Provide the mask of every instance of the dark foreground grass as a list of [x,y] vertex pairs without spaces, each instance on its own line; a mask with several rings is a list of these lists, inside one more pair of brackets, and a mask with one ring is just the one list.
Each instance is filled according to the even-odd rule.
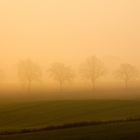
[[[49,101],[26,103],[22,103],[6,105],[0,105],[0,133],[5,132],[8,134],[14,132],[14,135],[0,136],[0,140],[40,140],[44,139],[51,140],[96,140],[121,140],[119,139],[127,140],[140,139],[140,123],[139,119],[134,120],[130,118],[140,118],[140,101],[110,100],[77,100],[73,101]],[[79,122],[83,124],[76,124],[72,122]],[[50,127],[48,130],[48,126],[52,127],[50,132]],[[95,121],[97,124],[99,125],[95,125]],[[64,128],[63,124],[66,124]],[[94,123],[91,125],[89,124]]]
[[128,119],[118,120],[108,120],[104,121],[106,120],[96,121],[89,121],[77,122],[65,124],[57,125],[55,125],[37,128],[25,128],[14,130],[15,129],[11,130],[8,130],[0,131],[0,135],[9,135],[24,134],[39,132],[47,131],[51,131],[63,129],[77,128],[84,127],[92,126],[110,124],[126,123],[129,122],[127,123],[132,122],[138,122],[138,123],[140,122],[140,118],[126,118]]
[[139,140],[140,138],[140,122],[138,121],[134,121],[130,122],[122,122],[106,124],[90,126],[81,127],[62,129],[50,131],[47,131],[37,132],[25,134],[19,134],[3,136],[0,136],[0,140]]
[[140,101],[126,101],[104,100],[91,100],[81,101],[75,100],[77,101],[51,101],[37,102],[27,103],[15,104],[0,106],[0,130],[10,130],[26,128],[33,128],[44,127],[48,126],[66,124],[76,122],[90,121],[111,120],[116,120],[130,118],[140,118]]

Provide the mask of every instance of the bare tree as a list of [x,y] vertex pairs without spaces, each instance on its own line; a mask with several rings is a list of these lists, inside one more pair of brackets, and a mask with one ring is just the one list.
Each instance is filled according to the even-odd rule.
[[59,83],[60,89],[61,91],[63,88],[63,86],[65,82],[71,81],[74,77],[74,75],[72,69],[68,66],[64,65],[66,64],[60,63],[54,63],[53,65],[52,63],[50,70],[49,68],[50,76]]
[[128,85],[130,81],[131,80],[137,77],[138,74],[137,71],[136,67],[130,64],[124,63],[123,65],[122,63],[117,71],[117,77],[121,78],[120,79],[124,81],[125,88],[127,89],[128,87]]
[[40,80],[41,74],[41,70],[38,64],[34,63],[32,60],[26,59],[28,60],[23,60],[18,63],[18,75],[20,80],[24,83],[30,93],[31,90],[32,84],[33,81],[37,81]]
[[95,56],[93,56],[87,59],[82,67],[82,70],[81,71],[83,76],[89,80],[90,80],[90,82],[92,83],[92,87],[94,91],[96,87],[96,81],[105,74],[105,69],[103,65],[102,61]]

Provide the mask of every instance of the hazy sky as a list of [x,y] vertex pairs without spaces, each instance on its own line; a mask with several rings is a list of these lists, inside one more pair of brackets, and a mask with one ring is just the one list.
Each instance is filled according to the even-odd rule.
[[129,61],[132,63],[138,64],[140,59],[140,38],[140,0],[68,0],[0,0],[0,60],[1,66],[14,68],[19,59],[30,58],[40,63],[45,66],[52,62],[57,61],[67,62],[69,64],[78,64],[82,62],[85,58],[91,55],[96,55],[102,57],[109,58],[113,56],[119,59],[123,59],[125,61]]

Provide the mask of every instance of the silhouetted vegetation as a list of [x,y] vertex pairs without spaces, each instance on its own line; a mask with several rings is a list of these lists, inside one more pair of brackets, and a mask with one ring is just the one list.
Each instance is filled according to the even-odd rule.
[[39,65],[28,59],[27,60],[23,60],[18,63],[18,74],[19,78],[21,81],[27,88],[29,92],[31,91],[32,83],[33,81],[37,81],[40,80],[41,74],[41,70],[39,66]]
[[50,70],[49,68],[50,76],[59,83],[60,89],[61,91],[63,88],[63,86],[65,82],[69,82],[69,81],[73,80],[74,76],[74,74],[71,68],[70,67],[65,65],[66,64],[60,63],[54,63],[53,65],[52,63]]
[[84,77],[88,79],[92,84],[93,89],[97,88],[96,87],[96,81],[105,74],[105,69],[103,65],[102,61],[95,56],[91,56],[93,57],[88,58],[84,64],[81,71]]
[[[76,73],[74,72],[78,70],[74,70],[69,66],[63,63],[59,63],[61,62],[51,64],[49,69],[47,71],[47,75],[50,75],[48,76],[59,84],[60,92],[64,87],[65,83],[71,82],[74,78],[79,80],[79,84],[80,86],[80,81],[79,76],[83,78],[82,81],[84,78],[84,82],[90,82],[92,86],[92,89],[95,90],[96,88],[96,84],[100,78],[102,78],[104,75],[106,79],[107,77],[107,76],[111,75],[113,70],[110,69],[105,66],[104,61],[95,56],[92,56],[85,60],[85,61],[82,65],[79,72]],[[44,78],[45,74],[43,75],[42,75],[42,71],[44,71],[38,64],[33,61],[29,59],[19,61],[17,67],[18,73],[18,77],[24,88],[28,90],[28,92],[30,92],[32,87],[33,82],[42,80],[41,77],[43,76]],[[126,63],[122,63],[117,69],[116,67],[114,79],[119,78],[123,82],[126,89],[127,89],[132,86],[130,83],[133,80],[137,78],[138,79],[139,78],[138,74],[139,74],[137,67],[132,64]],[[1,69],[0,71],[0,80],[3,80],[4,78],[4,73]],[[105,75],[107,70],[110,73],[107,73],[107,75]],[[111,79],[107,79],[109,80],[113,80],[112,77]],[[47,81],[46,79],[47,83],[50,79]]]
[[130,64],[124,63],[125,64],[121,64],[120,67],[117,72],[117,76],[123,81],[126,89],[128,88],[129,84],[129,83],[132,79],[137,78],[138,74],[137,72],[138,72],[135,66],[134,66]]

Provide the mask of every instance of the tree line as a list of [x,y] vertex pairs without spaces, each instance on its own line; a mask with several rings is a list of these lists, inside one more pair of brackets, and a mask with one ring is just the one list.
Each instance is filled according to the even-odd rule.
[[[29,92],[31,91],[32,85],[34,81],[41,81],[42,73],[41,69],[39,65],[33,61],[29,59],[20,61],[19,62],[17,66],[17,70],[19,79]],[[81,77],[85,78],[85,79],[89,80],[92,85],[93,90],[97,89],[96,88],[96,84],[98,80],[99,79],[103,77],[106,73],[106,71],[105,67],[103,63],[99,58],[95,56],[91,56],[83,63],[80,70],[79,69],[79,73],[81,73]],[[65,83],[73,80],[76,76],[76,75],[73,69],[69,66],[63,63],[53,63],[47,71],[48,72],[50,77],[55,80],[59,84],[60,90],[62,90]],[[131,80],[137,78],[138,76],[138,72],[137,68],[133,65],[128,63],[124,63],[119,66],[115,73],[115,77],[121,78],[119,79],[122,80],[124,84],[124,87],[127,89]],[[0,71],[0,79],[3,76],[2,71]]]

